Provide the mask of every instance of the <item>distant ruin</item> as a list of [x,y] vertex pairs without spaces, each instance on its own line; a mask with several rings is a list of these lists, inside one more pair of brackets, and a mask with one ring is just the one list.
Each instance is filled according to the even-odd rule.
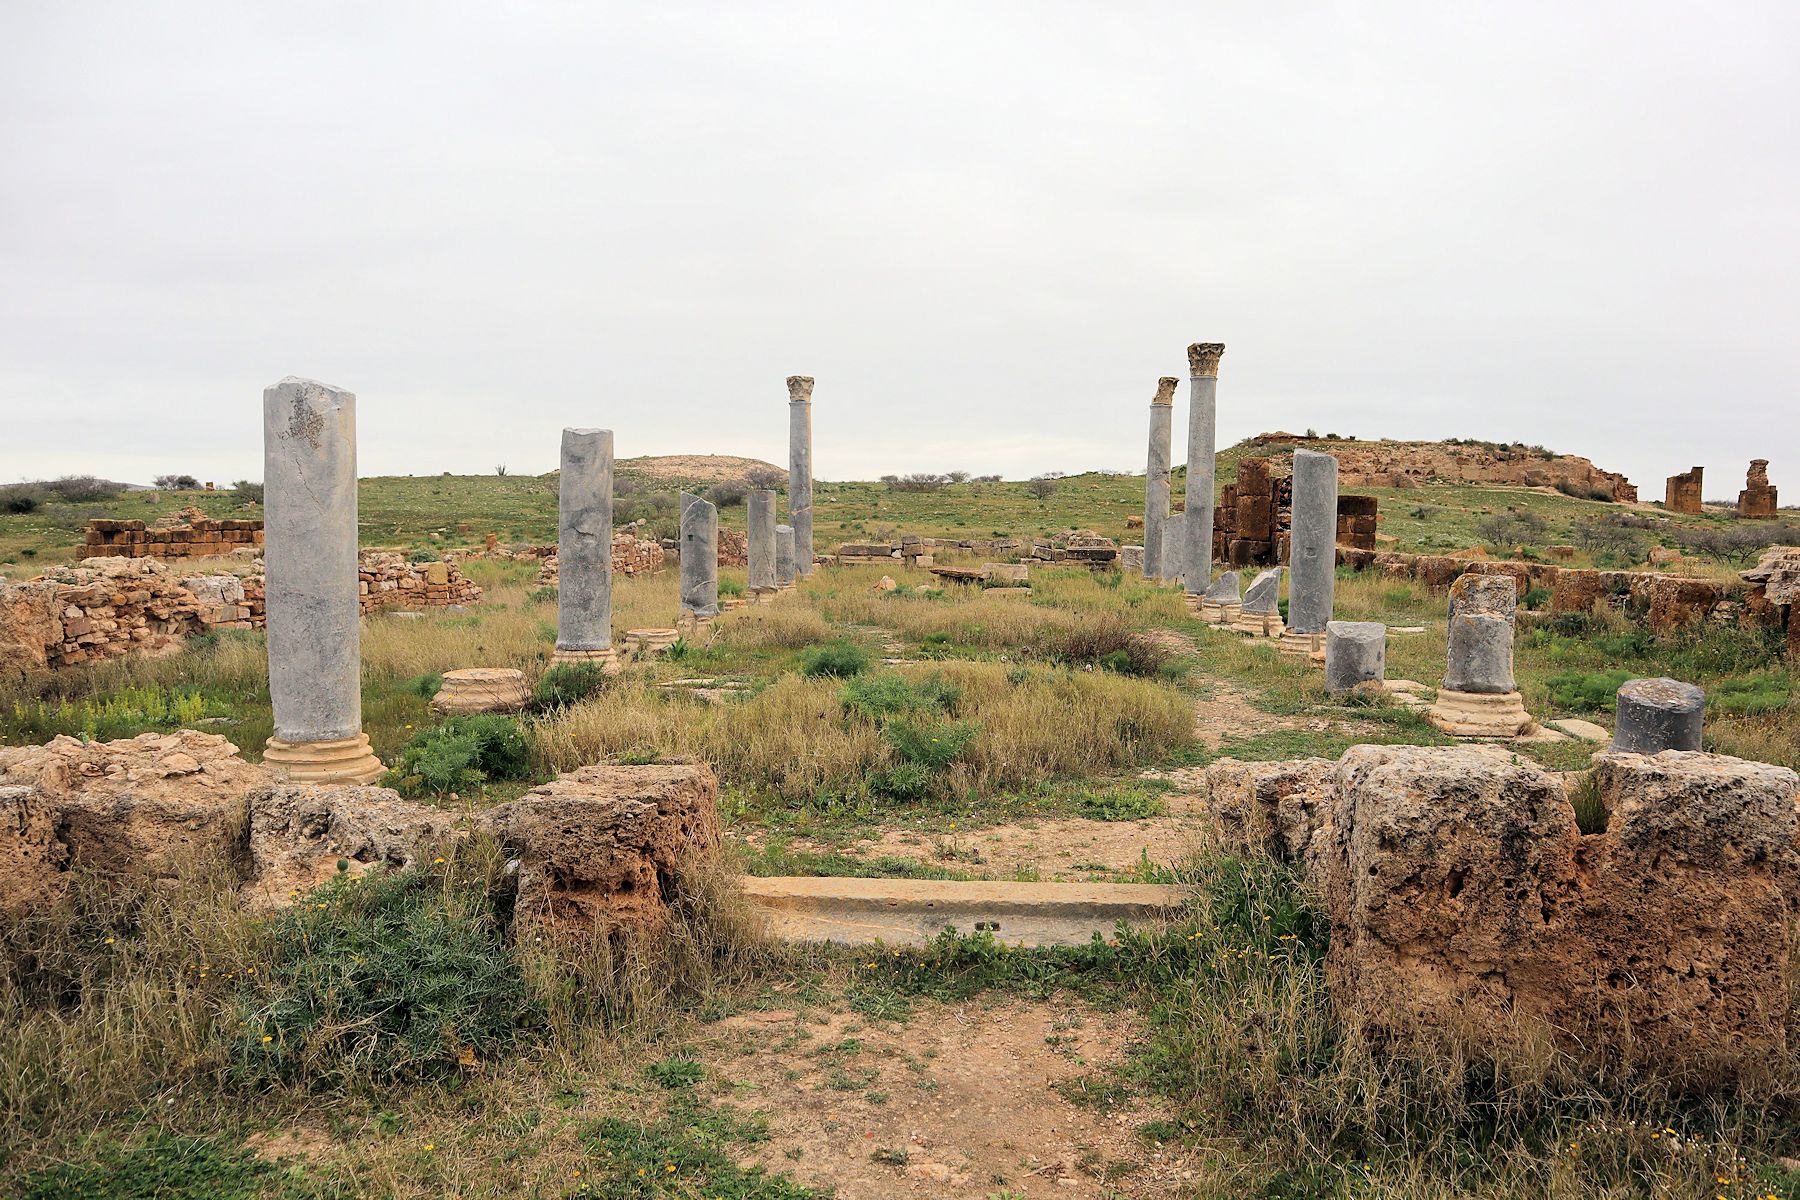
[[1778,507],[1777,489],[1768,482],[1768,459],[1755,459],[1750,463],[1747,473],[1745,490],[1740,491],[1738,498],[1738,517],[1745,519],[1775,519]]
[[1702,512],[1702,497],[1703,467],[1695,466],[1685,473],[1669,477],[1665,486],[1665,507],[1668,511],[1699,516]]

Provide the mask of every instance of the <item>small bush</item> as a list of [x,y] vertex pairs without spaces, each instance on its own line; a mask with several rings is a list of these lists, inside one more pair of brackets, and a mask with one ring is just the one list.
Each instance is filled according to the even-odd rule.
[[442,794],[476,786],[488,779],[518,779],[529,775],[529,749],[516,720],[495,713],[451,717],[440,726],[418,733],[403,748],[392,772],[400,791],[414,794],[423,791]]
[[1613,710],[1618,688],[1633,676],[1631,672],[1622,670],[1591,673],[1576,671],[1562,672],[1546,681],[1552,702],[1557,708],[1571,711],[1600,712]]
[[428,672],[407,680],[402,686],[405,690],[426,700],[434,698],[441,689],[443,682],[443,674],[436,672]]
[[133,1200],[154,1198],[205,1197],[209,1200],[253,1200],[265,1194],[265,1183],[274,1169],[247,1150],[210,1139],[156,1132],[143,1144],[130,1147],[103,1145],[84,1161],[64,1163],[22,1176],[5,1194],[20,1200],[67,1200],[78,1197],[100,1200]]
[[1157,676],[1173,656],[1166,647],[1130,629],[1116,617],[1104,616],[1065,630],[1048,632],[1045,650],[1052,659],[1072,665],[1088,665],[1104,667],[1117,673],[1148,678]]
[[719,579],[717,583],[717,593],[721,598],[742,596],[745,592],[746,586],[743,582],[733,579]]
[[86,502],[112,498],[125,489],[123,484],[88,475],[69,475],[50,481],[44,481],[30,485],[53,495],[67,503]]
[[528,591],[526,597],[529,602],[540,604],[552,604],[558,601],[558,589],[554,586],[537,587]]
[[1084,792],[1077,800],[1077,810],[1081,816],[1091,819],[1109,821],[1123,821],[1140,820],[1162,815],[1167,810],[1159,789],[1140,785],[1122,785],[1104,790]]
[[966,751],[979,733],[979,725],[972,722],[911,720],[899,720],[888,723],[883,731],[884,737],[904,761],[921,765],[933,771],[942,771]]
[[241,500],[247,503],[263,503],[265,492],[264,483],[248,480],[238,480],[233,484],[232,491]]
[[1718,713],[1736,715],[1759,715],[1782,711],[1789,702],[1793,688],[1793,679],[1781,674],[1766,674],[1727,680],[1717,685],[1709,692],[1707,704]]
[[867,650],[854,642],[839,640],[809,649],[801,655],[801,670],[805,676],[815,678],[823,677],[846,678],[858,675],[868,669],[871,659]]
[[157,488],[168,490],[196,490],[200,488],[200,482],[192,474],[163,474],[155,477],[153,482]]
[[935,676],[917,686],[897,673],[888,672],[853,678],[840,693],[840,700],[846,708],[880,724],[892,718],[923,710],[950,711],[960,697],[961,689]]
[[1550,589],[1542,587],[1532,587],[1526,591],[1522,603],[1528,610],[1537,610],[1542,608],[1551,601],[1552,593]]
[[234,1072],[247,1082],[302,1081],[317,1084],[363,1078],[385,1083],[450,1074],[462,1059],[486,1060],[511,1046],[536,1015],[517,964],[504,948],[500,928],[481,897],[457,894],[423,873],[411,871],[356,880],[344,875],[311,894],[309,901],[270,918],[267,961],[240,993],[235,1007],[242,1032],[235,1047]]
[[17,484],[0,487],[0,511],[16,515],[28,514],[37,510],[42,502],[42,497],[28,484]]
[[750,489],[747,484],[737,481],[723,481],[709,487],[704,494],[705,499],[721,509],[743,505]]
[[421,548],[413,551],[408,555],[407,562],[414,564],[424,564],[439,561],[441,556],[434,550]]
[[547,712],[571,706],[602,690],[606,683],[606,677],[600,665],[587,663],[566,663],[553,666],[541,677],[533,692],[532,705],[534,711]]

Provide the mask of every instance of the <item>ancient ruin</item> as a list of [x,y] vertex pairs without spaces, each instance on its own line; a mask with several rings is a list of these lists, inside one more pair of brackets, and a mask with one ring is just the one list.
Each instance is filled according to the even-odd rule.
[[1336,536],[1338,521],[1337,465],[1332,456],[1302,449],[1295,452],[1293,475],[1292,528],[1289,557],[1290,603],[1282,647],[1283,652],[1323,656],[1326,625],[1332,618],[1337,557]]
[[1737,508],[1738,516],[1743,519],[1775,519],[1778,514],[1777,489],[1768,482],[1768,459],[1753,459],[1748,469],[1745,489],[1739,492]]
[[1159,379],[1150,407],[1145,509],[1143,520],[1144,536],[1144,560],[1142,570],[1147,578],[1160,580],[1165,578],[1162,562],[1165,525],[1170,514],[1172,458],[1172,416],[1173,396],[1180,379],[1164,376]]
[[1695,466],[1687,472],[1669,477],[1666,481],[1664,507],[1671,512],[1693,515],[1702,514],[1702,497],[1703,467]]
[[789,397],[789,455],[788,523],[795,531],[796,561],[799,575],[811,575],[814,569],[813,494],[811,402],[814,383],[813,377],[795,375],[786,378]]
[[755,596],[774,592],[777,586],[776,555],[776,494],[771,490],[760,489],[750,492],[747,503],[747,590]]
[[617,659],[612,643],[613,537],[613,434],[610,430],[564,428],[562,435],[559,485],[558,602],[558,629],[553,663],[597,663],[604,669],[616,669]]
[[288,377],[264,391],[265,595],[270,688],[276,727],[263,756],[268,765],[297,781],[370,782],[384,771],[362,729],[356,459],[354,394],[309,380]]
[[1225,347],[1222,343],[1194,343],[1188,349],[1190,372],[1190,414],[1185,501],[1183,528],[1182,583],[1192,605],[1198,607],[1198,599],[1212,580],[1212,538],[1215,486],[1216,407],[1219,364]]
[[1629,680],[1618,689],[1616,701],[1616,729],[1610,747],[1615,753],[1657,754],[1667,750],[1696,751],[1701,750],[1705,695],[1699,687],[1668,678]]
[[89,521],[85,541],[86,557],[170,558],[215,557],[253,551],[262,545],[264,524],[261,519],[216,519],[195,508],[149,524],[141,520],[95,518]]
[[720,612],[718,585],[718,546],[719,534],[717,509],[714,504],[684,491],[680,496],[681,510],[680,595],[681,615],[684,620],[702,623],[709,621]]
[[1512,738],[1531,731],[1535,724],[1525,710],[1514,679],[1512,658],[1518,584],[1508,575],[1467,575],[1458,578],[1449,591],[1448,664],[1437,700],[1426,716],[1441,731],[1460,737]]
[[1343,695],[1367,684],[1379,684],[1385,680],[1387,628],[1382,622],[1333,620],[1327,623],[1324,654],[1325,687],[1328,694]]

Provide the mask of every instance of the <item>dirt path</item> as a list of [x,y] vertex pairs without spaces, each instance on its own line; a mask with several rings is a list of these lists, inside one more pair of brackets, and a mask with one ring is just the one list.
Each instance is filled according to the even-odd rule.
[[699,1048],[700,1057],[717,1073],[733,1080],[741,1103],[769,1115],[771,1138],[756,1151],[756,1160],[809,1185],[834,1187],[839,1200],[884,1200],[889,1197],[1161,1197],[1178,1195],[1190,1173],[1179,1153],[1145,1140],[1137,1131],[1148,1121],[1165,1116],[1135,1100],[1107,1104],[1077,1103],[1070,1096],[1107,1097],[1111,1077],[1102,1068],[1118,1061],[1134,1030],[1126,1016],[1081,1006],[992,999],[921,1008],[903,1025],[867,1025],[856,1014],[759,1013],[730,1018],[711,1027],[712,1044]]

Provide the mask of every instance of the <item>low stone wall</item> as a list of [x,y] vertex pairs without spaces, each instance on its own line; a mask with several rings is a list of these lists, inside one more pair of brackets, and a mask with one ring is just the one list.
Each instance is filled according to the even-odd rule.
[[92,519],[86,532],[85,553],[87,557],[170,558],[222,556],[262,546],[263,542],[263,521],[259,519],[216,519],[197,513],[182,521],[147,525],[141,520]]
[[[25,583],[0,583],[0,671],[52,670],[131,653],[169,653],[191,636],[214,629],[261,628],[266,623],[261,562],[248,563],[244,574],[183,575],[155,558],[103,557],[56,569]],[[359,568],[360,604],[365,615],[393,609],[417,611],[478,602],[482,591],[449,562],[410,563],[397,553],[364,551]]]
[[[614,575],[629,577],[657,573],[665,568],[669,555],[658,542],[636,537],[628,533],[615,533],[611,550]],[[538,586],[556,586],[559,579],[559,564],[555,546],[550,546],[548,555],[541,558],[537,580]]]
[[[1214,763],[1207,772],[1211,808],[1226,839],[1301,864],[1309,884],[1323,898],[1332,925],[1326,975],[1337,1005],[1376,1033],[1405,1038],[1446,1037],[1481,1052],[1528,1044],[1544,1031],[1577,1057],[1620,1057],[1702,1085],[1726,1081],[1785,1054],[1790,927],[1800,887],[1796,810],[1800,780],[1788,769],[1716,755],[1671,751],[1653,756],[1602,753],[1589,773],[1557,776],[1501,747],[1357,746],[1334,762]],[[1572,801],[1590,800],[1597,816],[1583,833]]]

